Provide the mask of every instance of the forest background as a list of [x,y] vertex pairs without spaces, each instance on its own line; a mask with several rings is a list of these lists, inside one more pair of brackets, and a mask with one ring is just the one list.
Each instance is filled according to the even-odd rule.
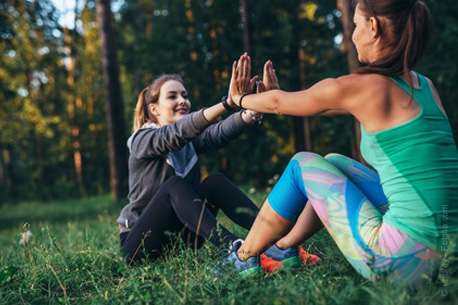
[[[109,137],[110,127],[106,107],[108,103],[102,63],[106,58],[101,41],[96,6],[103,1],[79,0],[72,9],[72,27],[59,22],[61,13],[51,0],[7,0],[0,2],[0,203],[21,200],[45,200],[91,196],[110,192],[110,152]],[[261,1],[167,0],[112,0],[110,13],[113,32],[107,33],[111,38],[119,90],[116,126],[120,128],[115,138],[122,143],[121,156],[127,156],[125,142],[131,131],[133,111],[139,92],[162,73],[178,73],[184,78],[194,110],[215,104],[227,93],[231,63],[247,50],[252,57],[254,73],[261,75],[264,62],[269,59],[273,61],[283,90],[301,90],[322,79],[347,74],[351,67],[348,41],[345,37],[342,7],[350,1],[335,1],[265,0]],[[295,152],[306,149],[322,154],[337,152],[357,158],[358,131],[352,118],[298,118],[268,115],[260,126],[252,128],[224,149],[201,156],[203,173],[223,172],[238,184],[258,188],[271,185]],[[417,70],[432,79],[440,94],[456,138],[458,127],[458,66],[458,2],[450,0],[425,0],[434,17],[435,31],[427,53]],[[114,197],[124,196],[127,190],[126,170],[118,172],[120,193],[111,192]],[[120,166],[125,168],[126,158],[122,157]]]

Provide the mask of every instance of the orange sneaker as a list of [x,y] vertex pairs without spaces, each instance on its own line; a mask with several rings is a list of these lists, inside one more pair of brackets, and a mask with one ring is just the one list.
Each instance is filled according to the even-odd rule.
[[[301,258],[303,264],[306,265],[313,265],[321,262],[321,258],[316,255],[310,254],[304,250],[305,249],[301,246],[299,246],[299,255]],[[261,262],[262,264],[262,261]]]
[[277,271],[282,267],[283,263],[279,261],[273,259],[269,257],[264,254],[261,254],[260,257],[260,263],[264,271],[268,273],[276,272]]

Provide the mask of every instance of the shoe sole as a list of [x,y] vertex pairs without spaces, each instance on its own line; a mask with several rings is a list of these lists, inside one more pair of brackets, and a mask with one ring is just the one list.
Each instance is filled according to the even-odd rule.
[[262,271],[262,268],[260,267],[252,267],[254,268],[247,269],[239,272],[239,273],[242,277],[246,277],[254,275]]
[[302,263],[299,257],[290,257],[292,258],[285,259],[281,261],[284,264],[282,265],[288,268],[286,269],[298,269],[302,267]]

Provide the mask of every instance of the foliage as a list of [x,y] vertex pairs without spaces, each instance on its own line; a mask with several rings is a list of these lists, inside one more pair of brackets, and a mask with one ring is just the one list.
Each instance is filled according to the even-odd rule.
[[[50,0],[11,0],[0,2],[0,184],[0,203],[22,198],[41,199],[70,197],[107,193],[109,184],[107,132],[102,76],[100,43],[96,25],[94,0],[84,0],[75,10],[74,28],[63,28],[58,22],[59,13]],[[216,104],[227,90],[231,64],[244,51],[243,26],[240,15],[240,1],[188,0],[164,1],[131,0],[117,2],[115,18],[124,106],[129,130],[138,93],[161,73],[178,73],[184,77],[194,110]],[[267,0],[261,4],[247,1],[254,74],[262,75],[262,64],[268,59],[273,60],[283,89],[294,90],[305,88],[326,77],[336,77],[347,73],[347,64],[338,39],[342,29],[335,1]],[[258,187],[265,186],[268,180],[282,171],[290,157],[295,153],[295,127],[290,117],[266,116],[262,125],[251,128],[238,139],[220,151],[208,153],[200,158],[204,173],[221,171],[238,183],[253,183]],[[433,14],[436,25],[435,37],[418,71],[434,80],[457,138],[458,110],[454,102],[458,97],[458,70],[456,66],[458,21],[455,15],[457,2],[449,0],[425,0]],[[321,154],[336,152],[350,156],[350,142],[353,132],[352,122],[346,118],[311,118],[312,150]]]
[[[452,277],[444,278],[436,284],[430,282],[418,289],[410,289],[400,286],[393,287],[387,284],[374,284],[363,279],[348,263],[324,230],[304,245],[310,252],[318,254],[323,258],[323,265],[304,268],[294,274],[287,272],[243,279],[226,267],[220,267],[221,273],[217,278],[213,273],[221,260],[216,249],[208,244],[196,252],[179,243],[168,252],[164,259],[151,263],[145,263],[133,268],[127,267],[120,254],[118,230],[114,221],[118,210],[125,202],[111,202],[108,197],[93,197],[87,200],[50,202],[41,204],[21,203],[0,208],[0,215],[25,215],[24,211],[32,208],[42,216],[36,219],[29,217],[30,225],[21,226],[27,219],[14,216],[15,222],[0,230],[0,304],[40,304],[45,303],[86,304],[232,304],[454,304],[457,297],[458,279]],[[29,229],[33,234],[31,240],[24,246],[19,245],[19,233]],[[224,217],[219,217],[222,223],[243,237],[245,232],[229,223]],[[74,207],[83,207],[72,213]],[[261,198],[266,195],[262,193],[256,198]],[[450,265],[447,271],[453,272]],[[443,288],[449,293],[446,297]]]
[[106,138],[105,114],[103,105],[100,52],[93,11],[86,5],[81,14],[81,23],[79,29],[71,30],[61,28],[57,21],[59,15],[50,1],[13,1],[2,4],[2,12],[7,18],[0,34],[2,38],[0,49],[3,55],[1,59],[0,80],[0,127],[3,131],[0,135],[0,201],[15,198],[50,198],[75,196],[82,193],[83,188],[79,186],[76,178],[74,154],[77,150],[82,152],[83,171],[87,189],[92,193],[106,191],[108,180],[107,156]]

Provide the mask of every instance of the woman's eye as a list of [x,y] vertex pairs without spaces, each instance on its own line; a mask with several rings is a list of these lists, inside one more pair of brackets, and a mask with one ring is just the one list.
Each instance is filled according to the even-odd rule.
[[177,97],[175,95],[171,95],[170,94],[169,99],[174,99]]
[[183,95],[183,97],[184,99],[188,99],[188,95]]

